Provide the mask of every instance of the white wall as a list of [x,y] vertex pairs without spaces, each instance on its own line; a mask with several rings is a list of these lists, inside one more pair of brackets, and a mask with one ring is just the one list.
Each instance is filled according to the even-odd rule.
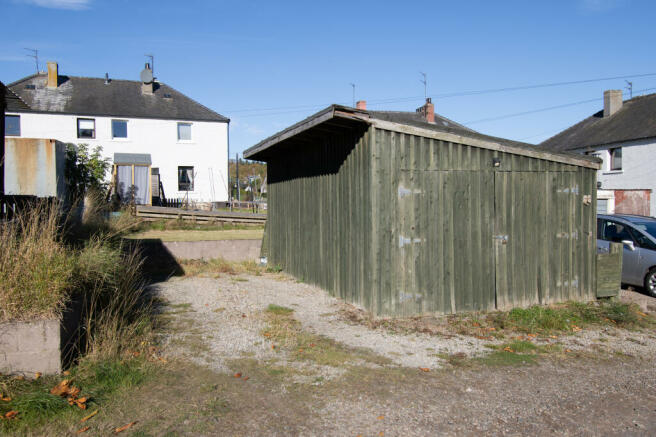
[[[20,113],[20,121],[21,137],[54,139],[67,143],[88,143],[90,147],[101,146],[103,155],[111,159],[115,153],[150,153],[152,160],[152,167],[158,168],[167,198],[184,197],[185,192],[179,192],[177,182],[177,166],[193,166],[196,176],[194,183],[194,191],[189,193],[189,199],[199,201],[228,201],[228,123],[220,122],[204,122],[181,120],[133,119],[122,117],[99,117],[79,116],[79,118],[94,118],[96,130],[95,139],[77,138],[77,116],[71,115],[28,113]],[[111,119],[128,120],[128,139],[112,139]],[[192,141],[177,142],[177,122],[192,123]]]
[[[652,189],[652,195],[650,205],[650,216],[656,216],[656,199],[654,195],[656,191],[656,157],[656,138],[618,143],[599,148],[593,153],[603,159],[602,169],[598,171],[598,180],[601,184],[601,190],[607,190]],[[610,156],[609,149],[622,146],[622,170],[610,171]]]

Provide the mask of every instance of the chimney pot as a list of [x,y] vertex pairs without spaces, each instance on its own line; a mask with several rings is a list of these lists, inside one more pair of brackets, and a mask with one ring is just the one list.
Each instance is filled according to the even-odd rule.
[[603,116],[604,118],[609,117],[616,113],[622,107],[623,103],[622,90],[606,90],[603,95],[604,97],[604,105]]
[[364,100],[360,100],[356,102],[356,109],[362,110],[366,110],[367,108],[366,101]]
[[47,88],[56,89],[58,85],[58,66],[57,62],[53,62],[49,61],[47,64],[47,75],[48,73],[47,82]]
[[434,123],[435,122],[434,111],[434,105],[433,105],[430,97],[429,97],[427,98],[426,99],[426,103],[421,107],[416,110],[416,112],[421,114],[426,121],[430,123]]

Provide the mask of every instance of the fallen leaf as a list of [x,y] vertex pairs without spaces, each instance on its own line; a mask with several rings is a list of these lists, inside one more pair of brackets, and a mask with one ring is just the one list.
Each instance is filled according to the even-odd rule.
[[133,422],[131,422],[121,427],[115,429],[114,431],[115,433],[119,433],[124,431],[130,428],[138,422],[135,421]]
[[85,432],[89,430],[90,428],[90,426],[86,426],[76,431],[76,434],[80,434]]
[[638,312],[636,313],[642,317],[646,317],[647,315],[647,314],[640,311],[636,311]]
[[0,398],[2,401],[9,402],[13,399],[12,398],[8,396],[6,397],[4,397],[4,396]]
[[476,322],[475,322],[471,325],[475,327],[480,327],[480,324]]
[[558,337],[554,335],[551,335],[550,338],[555,339],[559,338]]
[[51,389],[50,393],[56,396],[63,396],[68,394],[70,381],[66,379],[64,379],[57,385]]
[[497,329],[493,327],[487,327],[489,328],[485,328],[489,331],[494,331]]
[[63,375],[67,376],[70,375],[70,371],[67,370],[63,372]]
[[36,372],[35,375],[35,380],[39,379],[42,375],[42,373],[40,372]]
[[247,376],[246,376],[242,378],[245,382],[246,381],[250,378]]
[[242,374],[240,373],[235,373],[234,376],[236,378],[241,378]]
[[314,347],[317,345],[315,343],[311,343],[310,342],[309,347]]
[[244,314],[242,314],[242,318],[246,318],[246,315]]
[[429,372],[430,370],[430,368],[424,367],[419,367],[419,371],[420,370],[423,372]]
[[382,437],[383,435],[384,437],[384,432],[382,431],[380,431],[378,435]]
[[18,415],[18,411],[14,410],[12,410],[8,412],[4,415],[5,420],[6,419],[14,419]]
[[25,377],[22,375],[16,375],[14,379],[21,381],[25,380]]
[[533,338],[537,337],[537,334],[529,334],[531,333],[527,334],[527,337]]
[[304,351],[303,348],[299,348],[298,352],[301,353]]
[[512,353],[515,352],[508,346],[507,346],[502,350],[504,351]]
[[93,412],[81,419],[81,422],[85,422],[93,417],[97,414],[98,414],[98,410],[96,410]]
[[566,354],[567,353],[572,352],[570,349],[565,349]]
[[275,349],[275,345],[271,345],[271,348],[274,349]]
[[383,415],[379,415],[377,419],[379,420],[383,420],[385,416]]

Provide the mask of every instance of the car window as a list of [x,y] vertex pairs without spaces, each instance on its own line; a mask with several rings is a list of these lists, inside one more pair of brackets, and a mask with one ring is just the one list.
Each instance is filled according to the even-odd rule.
[[649,234],[653,237],[656,238],[656,221],[647,221],[643,222],[634,222],[634,227],[643,231]]
[[621,242],[624,240],[635,241],[631,234],[628,226],[617,222],[601,219],[601,226],[597,225],[599,230],[601,227],[601,232],[600,239],[613,242]]
[[656,245],[648,238],[640,232],[635,229],[631,229],[631,233],[633,236],[635,241],[640,248],[644,248],[650,250],[656,250]]

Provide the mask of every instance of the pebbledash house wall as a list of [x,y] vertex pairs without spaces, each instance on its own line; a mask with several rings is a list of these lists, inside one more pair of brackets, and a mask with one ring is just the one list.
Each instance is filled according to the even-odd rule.
[[[597,179],[601,184],[601,190],[607,191],[622,190],[651,190],[652,198],[650,202],[649,215],[656,216],[656,203],[652,197],[656,190],[656,178],[654,174],[654,162],[656,162],[656,138],[643,139],[616,143],[595,147],[591,153],[589,148],[574,150],[574,152],[585,153],[599,157],[603,160],[602,168],[598,171]],[[609,149],[622,147],[622,170],[610,170],[610,156]]]
[[[228,201],[228,122],[210,122],[187,120],[178,120],[80,115],[26,112],[7,112],[6,115],[20,115],[20,138],[52,138],[65,143],[87,144],[91,147],[101,146],[103,156],[112,160],[115,153],[151,153],[153,169],[158,167],[166,198],[184,197],[186,192],[178,190],[178,166],[193,166],[195,173],[194,190],[189,192],[189,199],[201,202]],[[77,118],[95,119],[95,139],[77,137]],[[127,120],[128,138],[112,138],[111,120]],[[177,141],[177,126],[179,122],[192,124],[191,141]],[[107,180],[112,175],[109,170]]]

